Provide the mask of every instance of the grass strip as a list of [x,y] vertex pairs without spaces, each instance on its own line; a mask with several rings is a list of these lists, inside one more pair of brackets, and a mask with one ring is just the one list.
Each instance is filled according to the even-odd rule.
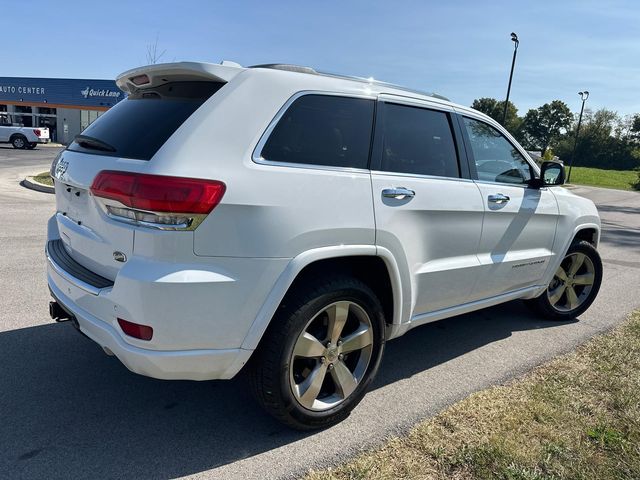
[[53,186],[53,180],[50,175],[49,172],[42,172],[32,177],[36,182],[44,184],[49,186]]
[[572,184],[593,186],[625,190],[633,190],[632,185],[639,181],[638,172],[631,170],[609,170],[585,167],[572,167],[571,182]]

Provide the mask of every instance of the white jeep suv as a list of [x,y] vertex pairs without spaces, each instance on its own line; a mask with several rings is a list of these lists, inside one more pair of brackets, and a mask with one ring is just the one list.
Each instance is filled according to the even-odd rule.
[[71,321],[83,333],[134,372],[161,379],[229,379],[245,368],[259,402],[274,416],[295,429],[321,428],[344,419],[364,395],[380,364],[385,343],[416,326],[515,299],[523,299],[550,319],[571,319],[585,311],[594,300],[603,274],[597,249],[601,224],[594,204],[560,187],[565,174],[561,163],[545,163],[540,170],[502,126],[481,113],[439,97],[369,80],[323,74],[306,67],[267,65],[247,68],[225,61],[220,65],[197,63],[156,64],[123,73],[116,82],[129,95],[84,131],[52,164],[58,210],[48,223],[47,256],[52,318]]

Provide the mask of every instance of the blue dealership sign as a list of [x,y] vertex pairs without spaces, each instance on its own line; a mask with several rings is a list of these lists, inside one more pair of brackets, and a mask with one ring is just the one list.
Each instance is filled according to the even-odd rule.
[[21,103],[27,105],[35,103],[84,108],[98,107],[107,108],[113,106],[126,96],[117,86],[114,80],[67,79],[35,78],[0,77],[0,104],[4,102]]

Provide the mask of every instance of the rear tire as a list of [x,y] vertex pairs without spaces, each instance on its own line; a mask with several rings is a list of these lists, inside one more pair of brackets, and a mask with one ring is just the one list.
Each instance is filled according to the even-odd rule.
[[255,398],[266,411],[285,425],[300,430],[308,430],[325,428],[343,421],[361,400],[377,371],[383,354],[385,321],[380,301],[366,284],[356,279],[345,277],[319,279],[311,285],[303,285],[288,293],[276,313],[248,367],[249,379]]
[[27,148],[28,144],[26,137],[22,135],[16,135],[10,139],[13,147],[16,149],[23,149]]
[[553,278],[544,293],[537,298],[525,301],[526,305],[542,316],[552,320],[562,321],[574,319],[586,311],[596,298],[602,282],[603,270],[601,259],[597,250],[589,243],[585,241],[578,241],[571,245]]
[[29,143],[27,147],[27,149],[32,150],[36,148],[37,144],[38,143]]

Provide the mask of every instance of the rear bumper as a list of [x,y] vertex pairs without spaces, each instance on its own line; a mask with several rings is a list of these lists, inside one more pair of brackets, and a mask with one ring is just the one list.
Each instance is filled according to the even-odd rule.
[[70,288],[74,286],[58,274],[49,263],[48,280],[51,293],[55,300],[76,318],[81,332],[100,346],[109,350],[132,372],[159,379],[174,380],[204,380],[232,378],[248,360],[252,352],[248,350],[239,349],[209,349],[166,351],[148,350],[128,344],[114,327],[96,317],[73,302],[74,301],[62,292],[61,285],[67,283]]
[[[213,258],[196,260],[203,263],[155,262],[148,259],[135,257],[128,259],[113,281],[102,285],[94,278],[62,253],[52,251],[56,242],[47,242],[48,284],[53,297],[77,320],[80,331],[99,345],[109,350],[132,372],[159,379],[207,380],[232,378],[248,360],[253,351],[241,347],[270,289],[289,261],[281,259]],[[125,335],[118,324],[117,318],[152,326],[155,332],[151,341],[144,341]],[[55,219],[50,220],[49,239],[56,239]]]

